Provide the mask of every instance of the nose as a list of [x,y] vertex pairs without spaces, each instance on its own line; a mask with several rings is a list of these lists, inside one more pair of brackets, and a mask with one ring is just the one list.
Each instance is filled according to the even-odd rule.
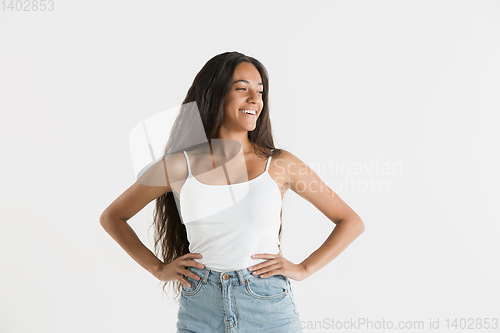
[[249,92],[248,100],[251,101],[258,102],[260,99],[259,93],[257,91],[253,90],[250,89]]

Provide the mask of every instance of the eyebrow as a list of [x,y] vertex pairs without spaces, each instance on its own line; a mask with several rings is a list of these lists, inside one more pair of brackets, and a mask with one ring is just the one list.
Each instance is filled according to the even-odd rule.
[[[236,80],[238,81],[234,81],[233,84],[240,82],[246,83],[249,84],[249,81],[247,80]],[[263,85],[260,81],[258,84],[259,85]]]

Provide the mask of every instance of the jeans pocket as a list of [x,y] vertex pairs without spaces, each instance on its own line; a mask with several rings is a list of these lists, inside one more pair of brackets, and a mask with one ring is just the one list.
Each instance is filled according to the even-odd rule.
[[282,300],[287,296],[288,292],[288,286],[286,278],[282,275],[275,275],[265,278],[251,276],[245,281],[246,289],[247,294],[254,298],[261,300]]
[[192,278],[188,276],[185,276],[185,280],[190,284],[190,287],[186,287],[186,286],[182,284],[181,287],[181,293],[185,296],[191,297],[196,295],[197,294],[198,294],[202,287],[203,286],[202,279],[198,280]]

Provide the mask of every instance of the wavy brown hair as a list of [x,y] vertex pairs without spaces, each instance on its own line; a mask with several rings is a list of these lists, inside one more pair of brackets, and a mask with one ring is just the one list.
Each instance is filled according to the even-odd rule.
[[[240,62],[248,62],[253,64],[261,75],[263,86],[263,108],[253,131],[248,131],[248,137],[254,144],[254,153],[263,158],[280,155],[281,149],[275,149],[269,113],[269,80],[266,68],[256,59],[238,52],[226,52],[215,56],[206,63],[196,76],[182,104],[179,114],[174,122],[170,136],[163,152],[163,156],[179,152],[190,146],[190,142],[201,142],[212,139],[216,139],[223,120],[225,99],[232,86],[234,71]],[[154,237],[154,252],[166,264],[189,252],[189,245],[185,226],[182,222],[176,204],[173,192],[167,192],[156,199],[156,204],[153,215]],[[176,301],[178,302],[182,284],[176,280],[163,282],[163,290],[168,283],[173,283]],[[197,131],[193,127],[200,117],[206,137],[195,138]],[[278,236],[281,243],[281,225]],[[192,107],[195,103],[198,108]],[[269,148],[274,150],[268,153]]]

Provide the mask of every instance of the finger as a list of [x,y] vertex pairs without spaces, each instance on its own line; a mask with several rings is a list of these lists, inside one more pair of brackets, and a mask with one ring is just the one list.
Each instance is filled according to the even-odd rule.
[[182,256],[184,259],[191,258],[195,259],[202,258],[202,255],[198,253],[188,253]]
[[279,255],[275,254],[261,253],[260,254],[256,254],[252,255],[252,258],[257,259],[273,259],[277,257]]
[[273,265],[278,263],[278,261],[271,259],[270,259],[253,266],[249,267],[249,270],[252,271],[258,270],[262,268],[266,267],[270,265]]
[[185,276],[188,276],[194,279],[199,281],[200,279],[201,281],[201,277],[198,275],[194,273],[189,271],[190,270],[184,270],[183,273]]
[[280,274],[280,270],[281,266],[278,264],[274,264],[276,265],[271,265],[255,271],[251,273],[255,275],[260,275],[261,278],[268,277],[278,274]]
[[180,281],[180,283],[186,287],[189,287],[187,288],[191,287],[190,283],[184,279],[183,278],[179,278],[178,281]]
[[204,268],[204,265],[195,261],[188,259],[189,260],[184,260],[180,262],[183,266],[187,266],[196,267],[202,269]]

